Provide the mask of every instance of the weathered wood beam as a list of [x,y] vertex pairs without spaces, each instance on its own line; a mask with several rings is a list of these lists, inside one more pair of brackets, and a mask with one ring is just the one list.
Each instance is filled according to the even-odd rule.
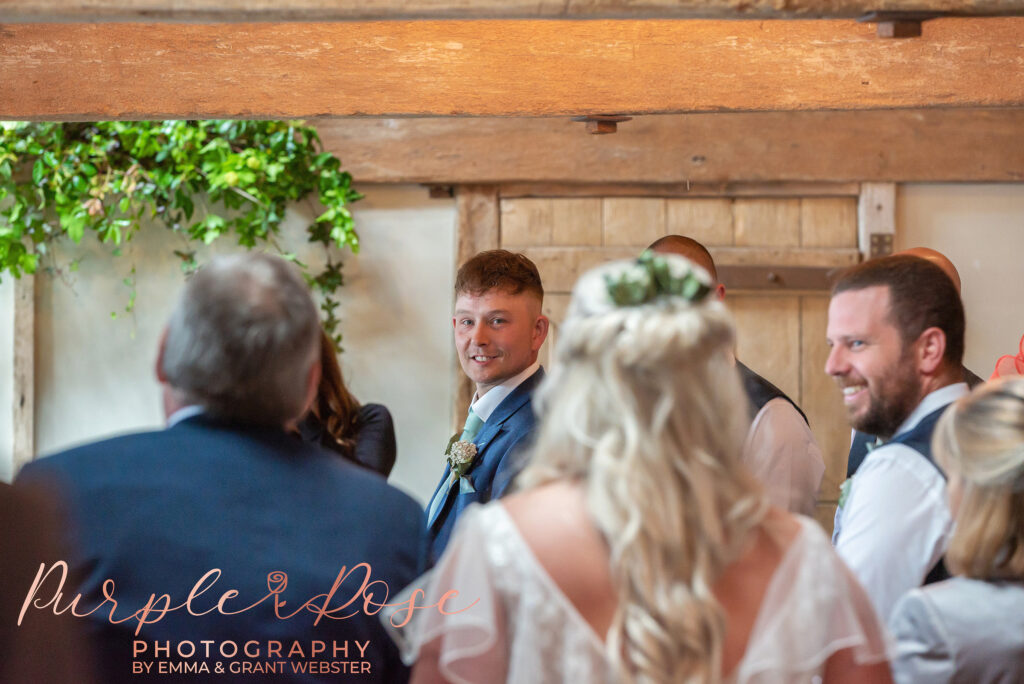
[[[479,252],[498,248],[500,243],[500,207],[497,187],[484,185],[465,185],[457,188],[455,192],[457,217],[456,232],[456,252],[455,265],[456,269]],[[454,387],[451,423],[453,432],[460,432],[465,422],[467,413],[477,388],[461,369],[460,364],[456,361],[453,380]]]
[[[726,247],[708,246],[717,268],[730,267],[727,273],[736,274],[736,269],[765,266],[775,269],[822,269],[826,271],[854,265],[860,261],[861,255],[856,248],[824,249],[781,247]],[[605,247],[594,247],[583,250],[575,247],[553,247],[548,246],[518,249],[538,266],[546,292],[570,293],[579,276],[594,266],[615,259],[635,258],[642,249],[635,246]]]
[[696,197],[703,191],[730,190],[729,183],[849,181],[918,182],[965,181],[1024,181],[1024,109],[966,110],[896,110],[853,112],[771,112],[643,116],[621,125],[612,136],[590,136],[569,119],[365,119],[323,120],[315,123],[326,148],[338,155],[357,181],[391,183],[511,182],[516,183],[643,183],[676,184],[677,189]]
[[896,186],[891,183],[863,183],[858,205],[858,244],[861,252],[867,259],[893,254],[896,230]]
[[937,12],[968,16],[993,16],[1022,14],[1021,2],[1014,0],[786,0],[585,0],[290,0],[283,2],[268,0],[52,0],[0,0],[0,22],[177,21],[306,21],[434,19],[555,18],[666,18],[763,19],[786,18],[854,18],[873,11],[892,12]]
[[315,116],[540,116],[612,113],[625,114],[737,110],[748,111],[991,106],[1024,106],[1024,71],[1019,65],[1024,18],[940,19],[928,23],[922,38],[897,41],[877,39],[873,26],[850,21],[752,22],[706,21],[439,21],[326,24],[17,24],[0,26],[0,118],[50,120],[197,118],[297,118]]
[[514,183],[502,185],[500,191],[501,198],[546,197],[662,197],[685,198],[742,197],[843,197],[860,196],[860,183],[734,183],[724,182],[720,183],[652,183],[648,184],[626,183],[605,184],[601,183]]
[[720,282],[724,284],[730,292],[737,291],[780,292],[829,290],[830,276],[840,267],[795,267],[789,266],[773,267],[749,265],[747,266],[723,266],[717,269]]

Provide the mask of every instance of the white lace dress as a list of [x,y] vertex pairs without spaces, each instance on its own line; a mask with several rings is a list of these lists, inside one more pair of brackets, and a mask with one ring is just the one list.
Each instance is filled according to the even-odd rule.
[[[491,684],[497,682],[552,684],[564,682],[611,683],[618,681],[607,657],[605,645],[539,563],[501,504],[495,502],[468,510],[438,566],[402,595],[418,586],[425,589],[427,598],[418,605],[436,603],[449,589],[460,592],[445,604],[449,616],[435,609],[418,610],[406,629],[391,631],[411,665],[425,643],[438,659],[438,669],[447,680],[459,684]],[[884,632],[865,596],[814,521],[800,517],[801,531],[786,552],[764,596],[744,657],[726,681],[737,684],[790,684],[819,681],[826,659],[840,649],[853,648],[855,663],[864,664],[885,661],[889,654]]]

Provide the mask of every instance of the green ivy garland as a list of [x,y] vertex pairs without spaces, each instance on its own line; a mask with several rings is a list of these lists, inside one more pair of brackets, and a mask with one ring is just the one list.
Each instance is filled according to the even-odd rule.
[[[321,294],[324,325],[339,344],[336,292],[343,284],[341,262],[331,255],[331,245],[357,252],[359,244],[348,205],[363,196],[351,187],[352,177],[340,168],[340,159],[324,151],[315,129],[294,122],[209,120],[195,121],[70,123],[0,122],[0,275],[34,273],[47,254],[49,244],[66,236],[78,244],[89,230],[120,255],[120,246],[132,238],[144,218],[157,218],[187,241],[185,249],[175,251],[186,274],[197,267],[191,240],[209,244],[230,233],[246,248],[266,243],[300,266],[312,288]],[[325,209],[307,228],[309,241],[322,244],[327,253],[326,267],[317,273],[280,248],[275,239],[287,206],[315,193]],[[124,281],[133,289],[127,310],[134,306],[134,272]]]

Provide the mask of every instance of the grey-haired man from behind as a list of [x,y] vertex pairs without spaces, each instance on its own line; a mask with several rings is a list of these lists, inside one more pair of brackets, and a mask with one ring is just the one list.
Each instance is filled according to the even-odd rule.
[[[311,404],[319,378],[319,323],[316,308],[299,274],[286,261],[266,255],[250,254],[217,258],[190,278],[162,338],[156,366],[169,426],[164,430],[132,434],[72,449],[25,466],[18,482],[49,485],[63,503],[73,529],[71,570],[81,576],[82,612],[100,604],[109,590],[117,601],[115,616],[106,607],[87,617],[98,648],[103,681],[165,681],[169,667],[185,667],[191,681],[219,681],[233,674],[248,682],[404,681],[409,675],[376,616],[364,611],[363,582],[377,582],[371,591],[379,601],[409,583],[420,573],[425,545],[423,512],[411,498],[386,484],[383,479],[291,434],[289,429]],[[130,615],[164,593],[172,606],[189,603],[141,626]],[[196,595],[197,583],[212,570],[216,571]],[[318,620],[317,605],[328,613]],[[355,596],[348,609],[337,609]]]

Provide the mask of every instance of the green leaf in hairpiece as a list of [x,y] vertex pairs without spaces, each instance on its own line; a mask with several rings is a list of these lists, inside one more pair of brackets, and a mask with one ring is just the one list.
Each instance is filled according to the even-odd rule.
[[609,297],[616,306],[635,306],[650,300],[655,296],[655,287],[648,274],[644,271],[622,272],[616,280],[606,274],[605,279]]
[[618,306],[634,306],[650,302],[660,296],[679,296],[691,301],[700,301],[712,289],[700,280],[692,269],[688,269],[682,277],[674,275],[670,261],[647,250],[638,257],[632,267],[625,270],[615,278],[607,274],[604,277],[609,296],[613,303]]
[[681,295],[689,301],[701,301],[707,295],[711,288],[705,284],[691,271],[683,278]]

